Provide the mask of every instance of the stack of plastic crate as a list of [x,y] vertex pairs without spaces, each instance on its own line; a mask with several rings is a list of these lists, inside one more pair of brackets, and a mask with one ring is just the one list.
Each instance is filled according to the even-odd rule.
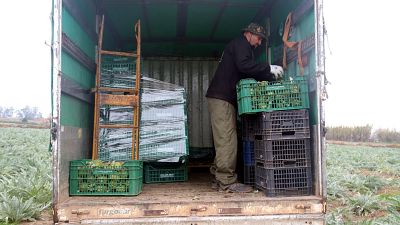
[[[135,69],[136,66],[133,59],[129,57],[125,57],[108,55],[103,55],[101,65],[100,88],[111,88],[115,90],[120,89],[134,89],[135,85],[135,78],[136,74]],[[132,128],[120,128],[116,129],[110,128],[101,128],[99,132],[99,137],[98,156],[100,160],[107,161],[127,161],[132,159]],[[123,106],[101,105],[100,109],[99,122],[102,125],[133,125],[133,114],[134,108],[131,106]]]
[[[139,159],[144,162],[144,183],[151,183],[187,181],[188,173],[187,163],[188,149],[188,136],[185,93],[183,87],[150,78],[143,77],[141,81],[142,85],[140,99],[141,108],[140,117],[140,126]],[[130,160],[132,156],[131,145],[131,129],[120,129],[116,130],[108,129],[103,129],[100,133],[100,142],[99,159],[109,161],[125,161]],[[108,124],[132,122],[133,115],[132,108],[126,107],[104,107],[101,112],[101,121]],[[129,84],[130,81],[120,79],[118,84]]]
[[[98,159],[94,160],[74,160],[70,161],[69,191],[70,195],[80,195],[84,196],[99,195],[109,196],[110,195],[125,195],[130,196],[140,194],[142,190],[143,178],[143,162],[138,160],[132,160],[132,128],[128,129],[116,127],[111,128],[99,128],[98,151]],[[104,55],[102,58],[99,77],[100,81],[100,86],[96,88],[110,88],[106,91],[101,91],[103,93],[119,95],[121,92],[118,88],[128,88],[133,90],[135,83],[135,62],[132,58],[108,55]],[[133,124],[133,107],[119,106],[103,104],[99,106],[99,125],[128,125]]]
[[256,166],[256,187],[264,191],[267,196],[309,195],[312,191],[311,151],[309,119],[309,114],[307,109],[295,110],[268,112],[261,113],[259,119],[260,128],[255,136],[255,142],[254,146]]
[[154,183],[188,181],[188,169],[187,158],[189,149],[188,146],[188,138],[185,90],[180,86],[152,79],[147,82],[142,82],[141,105],[141,123],[140,132],[139,159],[145,161],[144,170],[144,183]]
[[[145,162],[181,162],[183,158],[187,157],[188,153],[186,102],[184,88],[173,84],[146,77],[142,77],[141,86],[140,105],[141,103],[140,123],[139,159]],[[131,144],[131,129],[101,129],[100,136],[99,159],[106,161],[124,161],[132,159]],[[119,124],[117,123],[129,124],[133,124],[133,108],[121,106],[102,106],[100,113],[100,122],[103,124]],[[104,79],[102,84],[106,87],[113,87],[128,88],[136,82],[129,78],[121,76],[119,73],[112,73],[108,79]]]
[[[185,91],[183,87],[147,77],[141,77],[140,107],[139,160],[144,161],[144,180],[147,183],[164,182],[187,181],[187,172],[188,138]],[[100,130],[99,139],[99,159],[106,161],[129,161],[132,157],[132,129],[109,129],[105,128]],[[101,87],[114,88],[133,88],[135,84],[133,65],[126,57],[102,57],[102,68]],[[133,108],[124,106],[113,106],[103,105],[100,110],[100,123],[108,125],[117,124],[133,124]]]
[[[265,192],[266,196],[279,196],[308,195],[312,193],[311,146],[310,138],[308,90],[306,80],[302,77],[298,77],[297,79],[288,81],[272,82],[257,82],[251,79],[242,80],[237,87],[238,96],[239,114],[241,114],[243,124],[242,128],[244,132],[242,138],[245,136],[249,137],[248,132],[245,128],[251,127],[254,144],[255,186],[259,189]],[[244,156],[246,153],[246,140],[244,139]]]
[[241,132],[243,159],[243,182],[248,185],[255,186],[255,169],[254,148],[254,144],[256,128],[256,123],[257,115],[248,115],[241,115]]

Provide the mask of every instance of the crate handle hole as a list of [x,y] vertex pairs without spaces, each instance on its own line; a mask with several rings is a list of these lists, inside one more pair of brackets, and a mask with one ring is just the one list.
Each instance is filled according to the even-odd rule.
[[290,136],[288,135],[293,136],[295,133],[295,131],[285,131],[281,133],[283,134],[281,135],[286,136]]
[[284,162],[284,166],[292,166],[296,164],[296,160],[287,160]]

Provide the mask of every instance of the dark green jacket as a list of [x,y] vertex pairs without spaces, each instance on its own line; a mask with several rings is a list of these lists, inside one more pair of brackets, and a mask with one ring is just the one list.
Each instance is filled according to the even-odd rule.
[[236,106],[237,105],[236,84],[240,79],[249,78],[253,78],[259,81],[265,80],[269,81],[273,79],[270,73],[270,66],[266,63],[256,63],[254,57],[253,48],[243,35],[233,40],[226,46],[216,71],[208,89],[206,95],[206,97],[224,100]]

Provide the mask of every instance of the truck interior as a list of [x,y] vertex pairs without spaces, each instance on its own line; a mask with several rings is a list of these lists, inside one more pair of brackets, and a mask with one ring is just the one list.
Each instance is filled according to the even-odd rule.
[[[111,209],[116,205],[130,209],[129,213],[118,211],[117,218],[139,218],[192,216],[251,215],[299,214],[300,213],[317,214],[322,212],[323,200],[321,170],[321,152],[316,136],[319,120],[317,96],[315,30],[315,6],[313,0],[245,0],[90,0],[86,1],[74,0],[63,0],[61,14],[62,49],[61,56],[61,85],[60,116],[61,129],[60,146],[57,152],[58,183],[54,193],[56,208],[64,210],[58,213],[57,220],[63,221],[62,215],[70,215],[63,222],[69,222],[95,219],[90,212],[100,206]],[[211,188],[211,179],[209,168],[213,155],[213,145],[211,129],[205,95],[224,48],[232,39],[242,34],[241,30],[252,22],[257,22],[265,27],[269,36],[255,51],[257,60],[282,66],[283,48],[282,38],[288,13],[292,13],[292,28],[289,32],[289,39],[296,41],[302,40],[303,73],[298,64],[298,49],[287,50],[287,68],[284,76],[306,76],[308,81],[310,104],[310,119],[313,166],[313,194],[308,196],[268,197],[261,191],[243,194],[219,192]],[[142,75],[186,87],[187,103],[189,154],[189,177],[188,182],[144,184],[142,193],[137,196],[116,196],[110,197],[88,196],[68,196],[68,180],[69,164],[71,160],[91,158],[92,150],[93,114],[93,95],[90,90],[95,86],[96,52],[99,22],[103,14],[105,19],[103,49],[107,50],[132,52],[136,50],[134,30],[135,23],[140,19],[141,27]],[[111,215],[113,211],[97,210],[98,218],[116,218]],[[239,149],[238,165],[239,179],[243,173]]]

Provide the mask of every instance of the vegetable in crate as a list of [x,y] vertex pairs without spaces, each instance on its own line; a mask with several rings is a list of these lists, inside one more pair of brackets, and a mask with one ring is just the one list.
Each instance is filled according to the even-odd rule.
[[92,160],[86,162],[84,166],[78,167],[78,177],[80,178],[78,186],[78,192],[85,193],[96,193],[119,192],[127,192],[129,185],[129,177],[127,168],[123,167],[124,162],[118,162],[114,161],[108,162],[104,162],[100,160]]

